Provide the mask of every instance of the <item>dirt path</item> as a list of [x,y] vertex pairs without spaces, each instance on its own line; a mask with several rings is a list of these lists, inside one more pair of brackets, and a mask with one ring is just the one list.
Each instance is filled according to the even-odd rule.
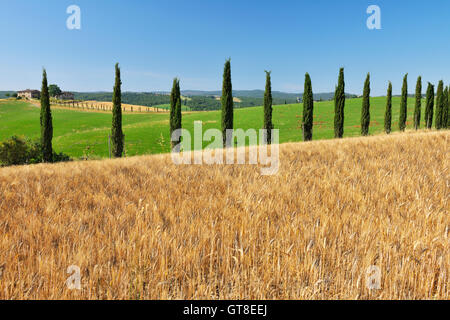
[[[104,113],[111,113],[112,109],[112,102],[84,101],[86,102],[79,103],[77,107],[65,105],[51,103],[51,107],[53,108],[71,110],[76,110],[85,112]],[[122,104],[122,109],[124,113],[136,114],[137,113],[143,114],[154,113],[167,113],[170,111],[165,109],[152,107],[143,106],[126,104]],[[25,100],[36,107],[40,107],[40,101],[34,99],[32,100]]]

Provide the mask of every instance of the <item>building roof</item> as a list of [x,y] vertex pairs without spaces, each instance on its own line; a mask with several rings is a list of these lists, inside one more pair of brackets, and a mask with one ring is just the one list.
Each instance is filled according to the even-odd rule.
[[19,91],[17,92],[19,93],[41,93],[39,92],[41,91],[37,90],[25,89],[27,90]]

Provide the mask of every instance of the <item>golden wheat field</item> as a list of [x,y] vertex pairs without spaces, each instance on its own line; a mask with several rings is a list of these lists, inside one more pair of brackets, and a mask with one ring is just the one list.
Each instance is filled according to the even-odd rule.
[[[450,131],[399,134],[280,145],[280,168],[277,175],[262,176],[257,166],[244,165],[178,166],[172,164],[170,155],[147,156],[112,160],[6,168],[0,169],[0,299],[449,299],[449,278],[449,147]],[[81,271],[81,291],[67,288],[67,268],[72,265],[79,266]],[[373,265],[381,270],[381,288],[369,290],[366,285],[367,269]]]

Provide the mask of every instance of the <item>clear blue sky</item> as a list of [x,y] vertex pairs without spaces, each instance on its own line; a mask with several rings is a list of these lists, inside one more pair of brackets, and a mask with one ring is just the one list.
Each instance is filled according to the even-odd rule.
[[[115,62],[119,62],[122,70],[123,91],[147,91],[170,90],[173,77],[180,76],[182,89],[216,90],[221,88],[223,65],[226,58],[231,57],[234,89],[264,89],[264,69],[272,70],[273,91],[302,92],[305,71],[311,74],[314,92],[334,92],[339,67],[345,67],[346,92],[361,93],[366,72],[372,73],[372,95],[384,95],[388,80],[393,81],[394,93],[399,93],[403,74],[409,72],[409,91],[413,93],[417,76],[422,74],[424,82],[450,81],[450,0],[414,0],[347,0],[343,1],[327,0],[281,0],[275,1],[253,0],[191,0],[187,1],[93,0],[0,0],[0,90],[40,89],[42,66],[47,69],[50,83],[57,83],[65,91],[112,91]],[[381,8],[381,30],[370,30],[366,27],[367,7],[374,4]],[[66,8],[74,3],[81,8],[81,30],[68,30]]]

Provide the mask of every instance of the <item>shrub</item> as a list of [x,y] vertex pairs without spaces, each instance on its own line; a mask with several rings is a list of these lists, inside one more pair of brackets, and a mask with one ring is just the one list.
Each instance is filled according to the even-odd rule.
[[[23,139],[16,136],[14,136],[9,139],[5,141],[0,143],[0,165],[3,166],[19,165],[28,164],[34,164],[43,162],[42,153],[42,147],[40,142],[32,141]],[[53,149],[53,162],[64,162],[71,161],[71,158],[67,155],[63,153],[56,153]]]
[[56,153],[53,149],[53,162],[65,162],[72,161],[72,159],[67,155],[61,152],[60,153]]
[[26,163],[28,157],[29,151],[29,147],[24,140],[21,139],[16,136],[12,136],[9,140],[0,143],[0,162],[5,165],[17,165]]

